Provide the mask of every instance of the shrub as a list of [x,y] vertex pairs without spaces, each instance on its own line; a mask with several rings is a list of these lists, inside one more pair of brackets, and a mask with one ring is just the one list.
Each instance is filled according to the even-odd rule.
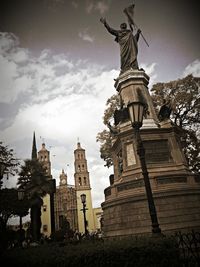
[[61,247],[56,243],[47,244],[33,248],[23,249],[14,249],[10,251],[6,251],[2,256],[2,259],[6,262],[6,266],[22,267],[54,267],[52,266],[61,267],[77,267],[81,266],[94,267],[103,267],[107,266],[112,267],[137,267],[141,266],[156,267],[174,267],[179,266],[179,260],[178,251],[173,241],[168,238],[159,238],[155,239],[145,238],[139,240],[133,239],[120,240],[110,241],[106,240],[103,242],[85,240],[78,244],[68,244],[65,246]]

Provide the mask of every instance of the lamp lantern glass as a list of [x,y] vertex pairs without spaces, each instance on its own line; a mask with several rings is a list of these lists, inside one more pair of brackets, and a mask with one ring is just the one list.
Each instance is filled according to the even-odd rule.
[[81,202],[84,204],[86,201],[86,195],[85,194],[81,194]]
[[24,198],[24,193],[25,195],[24,189],[18,189],[18,198],[19,200],[23,200]]
[[142,126],[144,113],[144,105],[143,103],[138,101],[139,102],[132,102],[127,105],[129,113],[129,116],[133,127],[136,128],[134,127],[140,128]]

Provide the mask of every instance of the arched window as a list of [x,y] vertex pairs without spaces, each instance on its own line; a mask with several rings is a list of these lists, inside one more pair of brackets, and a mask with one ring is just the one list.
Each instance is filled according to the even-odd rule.
[[84,164],[82,164],[82,168],[84,171]]
[[83,159],[83,154],[81,154],[81,159]]
[[84,185],[88,184],[87,183],[86,177],[84,177]]
[[80,159],[80,154],[78,154],[78,159]]
[[82,181],[80,176],[79,178],[79,186],[83,185],[82,184]]
[[77,169],[80,173],[81,170],[80,166],[79,164]]

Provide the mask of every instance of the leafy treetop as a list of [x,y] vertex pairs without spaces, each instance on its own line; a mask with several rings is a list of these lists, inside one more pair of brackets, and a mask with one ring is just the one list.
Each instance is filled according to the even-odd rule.
[[14,154],[13,149],[8,148],[8,146],[5,146],[0,140],[0,163],[2,170],[2,174],[0,178],[0,189],[3,183],[3,178],[4,174],[7,174],[7,179],[9,176],[9,174],[14,175],[18,171],[19,161],[19,160],[15,158]]

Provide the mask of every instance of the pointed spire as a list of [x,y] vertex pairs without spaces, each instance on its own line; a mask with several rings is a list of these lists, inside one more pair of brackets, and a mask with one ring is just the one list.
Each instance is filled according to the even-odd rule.
[[33,137],[32,152],[32,158],[31,156],[32,160],[36,160],[37,158],[37,150],[36,143],[35,132],[34,130]]

